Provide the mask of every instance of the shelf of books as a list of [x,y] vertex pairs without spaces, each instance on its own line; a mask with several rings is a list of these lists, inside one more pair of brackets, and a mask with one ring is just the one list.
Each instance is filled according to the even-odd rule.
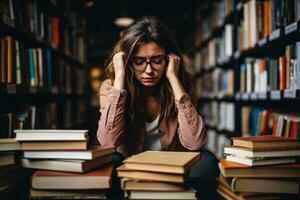
[[[207,148],[215,153],[220,159],[220,166],[222,177],[219,181],[218,193],[226,199],[234,199],[245,198],[244,194],[251,196],[253,192],[258,192],[261,198],[277,198],[298,199],[294,195],[300,193],[290,189],[300,185],[298,180],[284,190],[278,191],[274,190],[276,183],[282,186],[293,180],[289,178],[285,182],[277,179],[264,184],[265,191],[261,191],[258,187],[245,190],[237,187],[247,184],[260,185],[265,177],[276,178],[276,174],[266,175],[261,176],[252,174],[244,176],[240,174],[232,176],[226,174],[227,169],[243,168],[243,165],[233,164],[229,161],[245,164],[253,173],[256,169],[251,167],[262,164],[267,171],[272,163],[288,163],[297,161],[287,161],[288,154],[298,155],[300,149],[287,151],[284,157],[277,151],[264,152],[267,157],[253,156],[257,150],[253,147],[238,146],[234,144],[237,137],[242,137],[254,144],[259,141],[255,138],[267,135],[278,136],[292,140],[300,138],[300,33],[300,2],[296,0],[286,1],[267,0],[263,1],[255,0],[222,0],[211,2],[209,7],[218,7],[210,15],[198,14],[196,21],[195,47],[190,55],[190,62],[197,81],[197,90],[199,111],[205,120],[208,134]],[[264,159],[269,159],[269,163],[258,164],[258,159]],[[275,159],[269,154],[278,155],[282,160]],[[236,159],[242,155],[247,155],[247,159]],[[289,177],[296,178],[300,175],[296,173]],[[287,174],[282,174],[281,178],[288,178]],[[252,137],[254,141],[250,140],[246,137]],[[241,178],[253,178],[249,180]],[[272,196],[271,192],[277,194]],[[299,169],[299,164],[295,169]]]
[[0,162],[1,180],[0,199],[25,199],[28,195],[28,184],[32,171],[21,168],[17,159],[21,154],[19,144],[15,140],[15,130],[24,129],[28,130],[43,129],[74,129],[83,128],[87,123],[88,101],[86,93],[86,74],[87,69],[86,54],[85,13],[77,10],[76,3],[69,1],[57,1],[47,0],[43,1],[31,0],[0,0],[0,97],[1,101],[0,112]]

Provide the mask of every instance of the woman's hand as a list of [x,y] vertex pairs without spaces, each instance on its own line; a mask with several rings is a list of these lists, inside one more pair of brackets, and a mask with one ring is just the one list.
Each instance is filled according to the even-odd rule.
[[179,99],[178,100],[184,95],[185,91],[178,77],[178,73],[180,65],[180,57],[174,54],[169,54],[168,56],[169,60],[168,67],[167,65],[166,72],[166,76],[173,90],[174,95],[175,99]]
[[176,78],[177,80],[178,76],[178,73],[180,65],[180,57],[176,55],[171,53],[171,54],[168,55],[169,62],[168,63],[166,71],[166,76],[169,81],[172,79]]
[[115,78],[113,87],[120,90],[123,89],[124,89],[125,75],[125,70],[124,57],[125,53],[121,51],[121,52],[116,53],[113,57],[113,67],[114,65]]
[[113,63],[115,74],[115,76],[117,76],[121,74],[125,74],[125,67],[123,58],[125,54],[125,53],[121,51],[121,52],[116,53],[113,57]]

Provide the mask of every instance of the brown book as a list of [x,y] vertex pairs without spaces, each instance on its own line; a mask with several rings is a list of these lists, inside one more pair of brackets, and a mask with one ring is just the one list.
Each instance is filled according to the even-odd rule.
[[219,185],[217,189],[218,194],[219,194],[226,199],[235,200],[267,200],[282,199],[281,196],[281,194],[277,194],[253,193],[237,192],[233,192],[229,186],[227,186],[224,180],[217,178]]
[[105,191],[101,190],[38,190],[30,188],[30,196],[36,198],[42,198],[44,197],[48,199],[50,197],[54,197],[60,199],[65,199],[67,196],[69,200],[70,199],[81,199],[78,197],[82,197],[83,199],[87,198],[88,199],[89,197],[95,199],[107,199],[105,193]]
[[13,52],[14,46],[14,41],[12,36],[6,36],[7,46],[7,77],[7,83],[11,83],[15,82],[15,73],[14,59],[14,50]]
[[270,35],[272,30],[271,25],[271,4],[270,0],[266,0],[264,3],[264,25],[263,36],[266,37]]
[[226,159],[221,159],[219,165],[220,170],[222,173],[224,177],[236,177],[257,178],[300,178],[300,164],[298,163],[288,164],[282,165],[266,166],[254,167],[250,167],[246,165],[241,164],[225,160]]
[[18,142],[13,138],[1,138],[0,141],[0,151],[12,151],[21,150],[21,144]]
[[79,190],[94,189],[106,189],[110,188],[111,184],[111,179],[113,168],[113,164],[108,164],[84,174],[63,172],[47,171],[39,170],[33,174],[32,179],[32,187],[35,189],[52,189],[50,190],[61,189],[70,190],[75,189]]
[[7,40],[5,38],[1,38],[1,70],[0,68],[1,74],[1,83],[7,83],[7,53],[8,55],[7,50],[8,52],[7,44]]
[[126,168],[124,165],[121,166],[117,168],[118,177],[123,178],[135,179],[140,180],[158,181],[165,182],[180,183],[184,183],[185,179],[186,178],[182,175],[172,174],[162,173],[150,172],[142,171],[138,171]]
[[182,184],[170,183],[162,182],[146,181],[134,180],[126,179],[122,179],[122,185],[121,185],[123,190],[127,190],[144,191],[182,191],[186,190],[185,186]]
[[279,59],[279,89],[282,90],[286,89],[286,67],[287,69],[286,62],[286,57],[284,56],[280,56]]
[[0,166],[4,166],[17,164],[15,162],[14,152],[3,152],[5,153],[0,153]]
[[234,137],[232,138],[233,144],[233,146],[240,147],[250,148],[254,149],[259,148],[283,148],[287,147],[294,148],[300,148],[300,141],[299,139],[291,138],[280,137],[269,135],[262,135],[264,136],[246,137]]
[[298,194],[299,192],[299,188],[300,184],[299,180],[293,180],[271,179],[267,179],[261,178],[263,179],[243,178],[233,178],[232,182],[231,183],[231,187],[234,192],[247,192],[268,193],[272,193],[293,194]]
[[22,150],[29,150],[33,151],[40,150],[86,150],[88,145],[88,142],[86,141],[79,141],[61,142],[52,142],[48,141],[50,142],[22,142],[21,145]]
[[48,170],[58,171],[73,172],[78,172],[83,173],[99,167],[112,161],[112,155],[108,155],[103,157],[97,158],[93,160],[49,160],[29,159],[24,159],[26,158],[21,159],[21,166],[27,168],[35,169]]
[[155,151],[146,151],[139,154],[130,157],[125,160],[124,161],[126,168],[145,171],[160,172],[179,174],[184,174],[198,161],[200,157],[200,153],[196,152],[189,152]]

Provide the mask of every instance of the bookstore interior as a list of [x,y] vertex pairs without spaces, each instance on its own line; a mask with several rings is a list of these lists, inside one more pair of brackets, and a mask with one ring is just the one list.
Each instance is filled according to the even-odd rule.
[[[62,199],[191,199],[242,200],[281,199],[295,200],[300,198],[300,0],[176,0],[170,1],[154,0],[148,1],[128,0],[0,0],[0,200]],[[105,132],[105,136],[97,137],[101,131],[101,111],[105,110],[109,120],[121,102],[105,105],[100,104],[102,83],[108,78],[107,61],[115,46],[127,28],[145,16],[153,16],[168,27],[180,50],[180,61],[193,78],[195,102],[194,106],[204,125],[202,134],[206,134],[206,142],[201,149],[188,148],[176,149],[162,148],[164,144],[158,123],[146,123],[154,126],[157,142],[161,145],[159,151],[145,148],[130,155],[121,155],[118,141],[102,146],[100,137],[116,137]],[[156,70],[157,62],[153,57],[144,57],[145,70]],[[176,138],[176,142],[183,142],[192,131],[180,129],[179,123]],[[187,115],[173,96],[176,102],[178,117],[186,119],[185,124],[189,123]],[[123,92],[113,87],[108,94],[121,99]],[[121,115],[117,113],[114,122],[125,123],[133,122]],[[196,165],[201,175],[190,177]],[[214,168],[218,171],[212,174],[205,171]],[[138,58],[132,64],[138,66]],[[129,96],[129,87],[126,100],[130,100]],[[120,132],[126,135],[124,127]],[[171,66],[169,57],[167,65]]]

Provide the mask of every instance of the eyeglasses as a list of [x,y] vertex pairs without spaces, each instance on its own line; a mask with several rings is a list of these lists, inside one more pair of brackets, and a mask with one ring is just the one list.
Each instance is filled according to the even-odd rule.
[[150,64],[151,67],[155,70],[159,70],[164,67],[166,66],[168,58],[164,55],[157,55],[159,56],[155,56],[148,58],[150,59],[143,57],[133,57],[131,60],[133,68],[137,71],[143,72],[144,71],[145,71],[147,65]]

